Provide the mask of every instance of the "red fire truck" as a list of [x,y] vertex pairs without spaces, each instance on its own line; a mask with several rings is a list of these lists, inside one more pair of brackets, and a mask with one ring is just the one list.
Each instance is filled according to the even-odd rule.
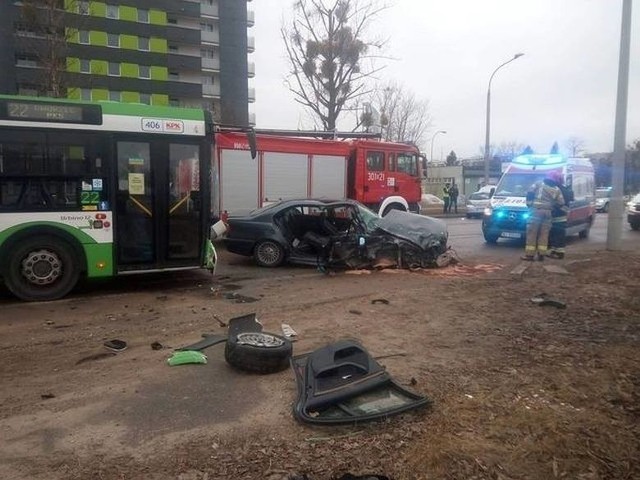
[[[215,135],[214,185],[219,186],[214,191],[214,216],[243,215],[255,209],[280,200],[307,198],[354,199],[368,206],[382,215],[393,209],[418,212],[421,198],[421,165],[418,149],[411,145],[387,142],[368,138],[320,139],[257,132],[255,136],[256,156],[252,159],[248,134],[244,132],[231,132],[219,131]],[[319,136],[318,131],[311,134]]]

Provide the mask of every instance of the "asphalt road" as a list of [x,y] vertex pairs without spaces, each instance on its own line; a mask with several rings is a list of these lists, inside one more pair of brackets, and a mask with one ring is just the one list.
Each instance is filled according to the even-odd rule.
[[[461,258],[482,257],[501,258],[516,260],[522,253],[523,241],[517,240],[500,239],[496,245],[487,244],[482,236],[480,219],[467,219],[462,216],[458,218],[449,217],[445,219],[449,230],[451,247],[456,251]],[[573,249],[580,250],[596,250],[606,248],[608,214],[597,214],[595,223],[592,228],[588,239],[580,239],[576,236],[569,237],[567,249],[568,253]],[[623,226],[622,243],[623,249],[633,249],[640,246],[640,232],[633,232],[626,221]]]
[[[214,278],[207,272],[199,270],[161,274],[134,275],[105,280],[84,282],[77,287],[68,298],[111,296],[115,298],[133,291],[150,290],[164,293],[201,288],[205,289],[220,281],[231,284],[283,280],[294,280],[303,276],[315,276],[323,274],[311,267],[282,266],[276,269],[260,268],[255,265],[252,259],[228,253],[220,245],[218,267]],[[481,230],[481,220],[465,218],[461,216],[442,219],[447,223],[450,236],[449,243],[462,261],[508,263],[516,263],[523,252],[523,243],[518,241],[502,239],[495,245],[488,244],[484,241]],[[607,224],[607,214],[598,214],[589,239],[579,239],[576,235],[568,240],[568,256],[573,251],[596,251],[606,248]],[[631,231],[627,223],[623,225],[623,249],[637,249],[640,245],[640,232]],[[0,283],[0,311],[2,306],[18,302]]]

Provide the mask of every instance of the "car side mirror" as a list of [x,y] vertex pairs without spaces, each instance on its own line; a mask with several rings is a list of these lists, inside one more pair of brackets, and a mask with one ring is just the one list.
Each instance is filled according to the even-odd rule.
[[491,188],[489,194],[489,198],[492,198],[495,192],[495,188]]

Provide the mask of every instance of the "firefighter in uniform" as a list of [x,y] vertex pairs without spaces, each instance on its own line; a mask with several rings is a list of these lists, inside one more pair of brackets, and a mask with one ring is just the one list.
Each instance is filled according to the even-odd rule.
[[565,255],[567,220],[567,215],[569,211],[569,205],[574,199],[574,193],[570,186],[563,184],[561,175],[557,185],[561,192],[563,197],[564,203],[563,207],[554,207],[552,211],[552,220],[551,229],[549,235],[549,252],[548,256],[551,258],[563,259]]
[[551,227],[551,212],[554,207],[560,207],[564,206],[564,200],[561,192],[557,185],[559,172],[550,172],[549,176],[542,181],[534,183],[527,193],[527,205],[530,209],[530,215],[527,224],[525,254],[522,259],[528,261],[532,261],[536,259],[542,261],[547,253],[550,227]]

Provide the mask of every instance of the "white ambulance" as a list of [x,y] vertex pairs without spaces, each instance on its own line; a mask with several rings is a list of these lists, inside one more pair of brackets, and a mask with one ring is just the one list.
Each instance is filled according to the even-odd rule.
[[552,171],[557,171],[562,174],[565,184],[571,187],[574,193],[574,199],[571,203],[567,223],[567,235],[578,235],[582,238],[587,238],[595,216],[595,188],[594,169],[590,160],[586,158],[566,158],[558,154],[529,154],[516,157],[507,167],[496,187],[491,199],[490,206],[484,210],[482,226],[483,235],[487,243],[495,243],[501,238],[525,240],[526,224],[530,214],[526,201],[526,193],[533,184],[544,179]]

